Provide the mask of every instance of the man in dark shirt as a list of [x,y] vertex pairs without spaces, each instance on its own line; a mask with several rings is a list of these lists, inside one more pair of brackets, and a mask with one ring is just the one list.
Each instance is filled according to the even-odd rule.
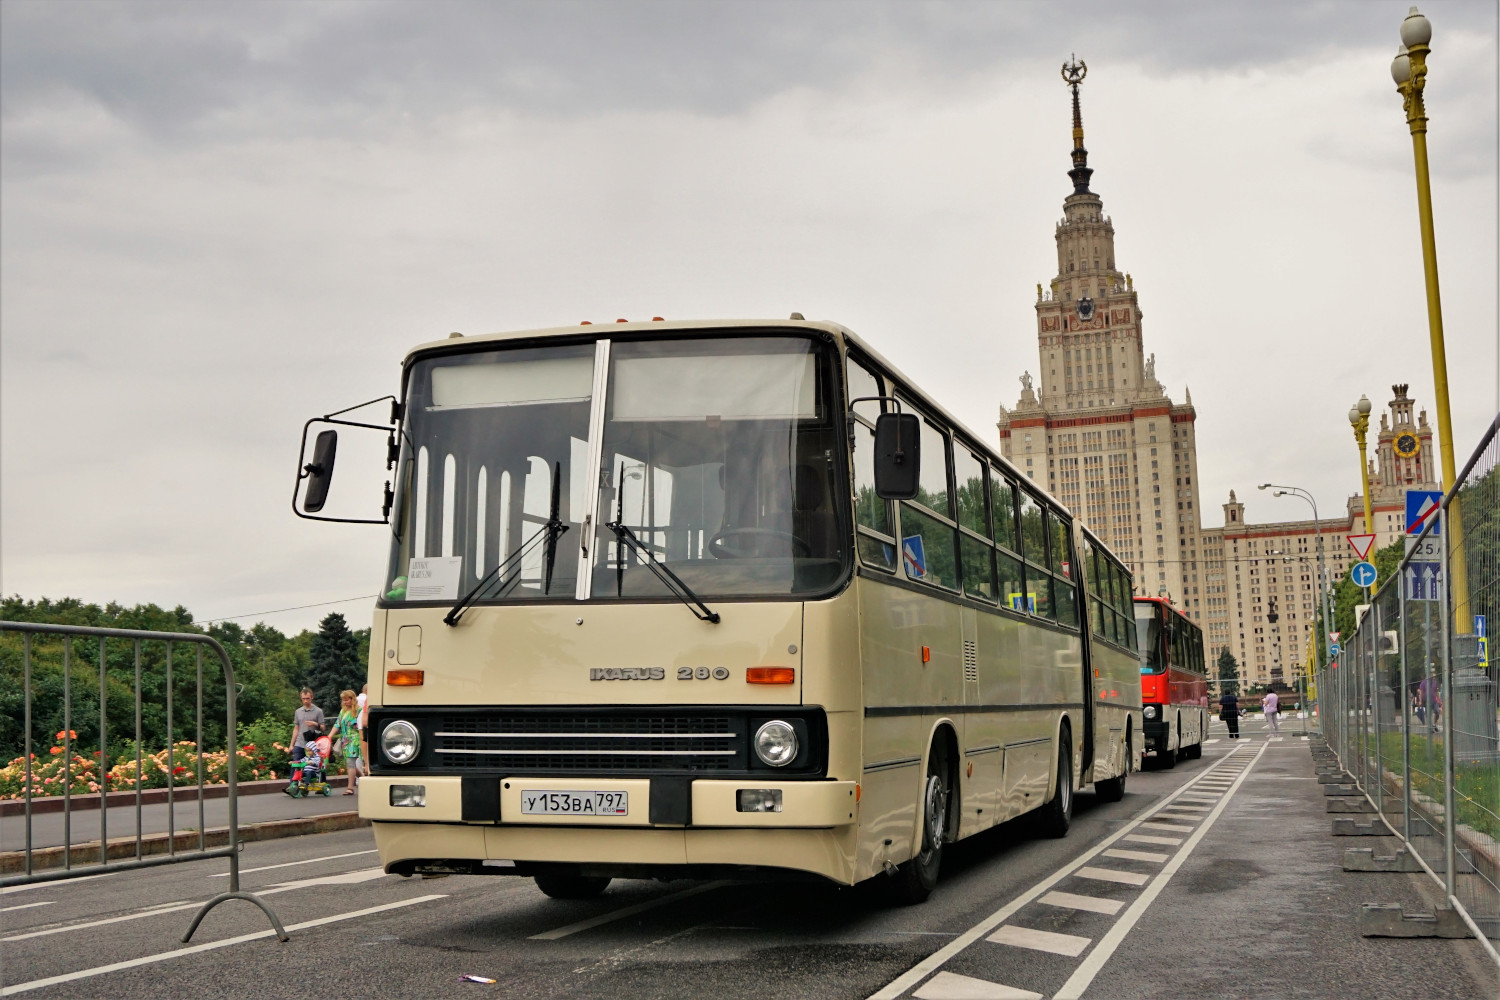
[[1237,696],[1230,690],[1224,694],[1220,701],[1220,717],[1228,729],[1229,738],[1236,740],[1239,736],[1239,712]]

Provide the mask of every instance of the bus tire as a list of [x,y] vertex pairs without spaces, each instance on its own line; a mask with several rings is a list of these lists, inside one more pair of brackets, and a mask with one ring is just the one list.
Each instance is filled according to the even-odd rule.
[[1069,729],[1064,728],[1061,732],[1055,793],[1052,799],[1040,810],[1039,831],[1043,836],[1056,839],[1066,837],[1070,826],[1073,803],[1073,780]]
[[594,898],[602,893],[612,881],[607,877],[591,877],[565,873],[553,872],[534,875],[536,886],[550,898],[570,900]]
[[1125,793],[1127,772],[1123,772],[1116,777],[1095,782],[1095,789],[1098,800],[1104,802],[1117,802],[1122,800]]
[[951,805],[953,798],[953,768],[949,758],[947,741],[939,737],[931,747],[922,797],[922,841],[915,856],[897,868],[889,886],[891,897],[900,905],[915,905],[924,902],[937,885],[944,845],[950,834]]
[[1168,732],[1166,742],[1166,746],[1158,752],[1156,759],[1157,767],[1164,770],[1174,768],[1177,761],[1177,751],[1172,745],[1180,741],[1180,724],[1174,732]]

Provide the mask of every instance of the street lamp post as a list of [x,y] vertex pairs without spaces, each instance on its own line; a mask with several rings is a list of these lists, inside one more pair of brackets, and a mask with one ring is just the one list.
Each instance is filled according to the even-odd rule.
[[1366,396],[1362,394],[1360,400],[1349,409],[1348,416],[1360,453],[1361,480],[1363,496],[1364,526],[1366,533],[1375,534],[1372,517],[1368,467],[1366,438],[1372,405]]
[[[1324,545],[1318,508],[1314,496],[1308,491],[1298,487],[1265,483],[1258,486],[1258,490],[1273,489],[1275,498],[1287,495],[1297,496],[1310,504],[1314,517],[1314,524],[1317,543],[1317,561],[1321,604],[1323,612],[1324,632],[1324,643],[1321,651],[1323,655],[1322,663],[1325,670],[1331,669],[1333,634],[1333,621],[1329,600],[1330,581],[1324,565]],[[1368,491],[1366,491],[1367,517],[1368,523]]]
[[[1401,97],[1413,143],[1424,273],[1444,492],[1451,494],[1456,487],[1456,469],[1449,398],[1445,346],[1435,246],[1435,235],[1426,140],[1427,124],[1423,94],[1432,29],[1429,21],[1413,6],[1399,29],[1402,45],[1390,68]],[[1455,611],[1453,626],[1456,633],[1466,634],[1471,631],[1471,615],[1467,613],[1468,599],[1467,577],[1461,515],[1456,497],[1451,499],[1448,511],[1449,547],[1452,553],[1451,580]]]

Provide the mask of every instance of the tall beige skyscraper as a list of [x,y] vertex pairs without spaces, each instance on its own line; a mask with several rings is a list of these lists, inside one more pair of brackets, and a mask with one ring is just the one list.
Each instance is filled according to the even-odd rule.
[[1138,594],[1167,595],[1191,617],[1202,620],[1198,561],[1201,547],[1194,409],[1188,392],[1183,403],[1174,403],[1155,376],[1155,357],[1144,352],[1141,308],[1132,277],[1116,267],[1114,226],[1090,186],[1079,93],[1087,65],[1075,62],[1064,66],[1062,75],[1072,91],[1072,193],[1063,200],[1063,217],[1056,226],[1057,272],[1047,289],[1037,285],[1038,375],[1022,374],[1020,399],[1012,410],[1002,406],[997,424],[1003,453],[1068,506],[1132,569]]

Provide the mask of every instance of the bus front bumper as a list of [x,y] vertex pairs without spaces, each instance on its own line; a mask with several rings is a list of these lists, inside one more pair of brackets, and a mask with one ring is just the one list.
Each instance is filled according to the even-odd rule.
[[[466,809],[464,777],[369,777],[359,781],[360,815],[371,820],[385,870],[404,874],[451,871],[478,874],[531,874],[544,867],[564,865],[573,871],[628,877],[683,876],[714,869],[759,868],[800,871],[847,883],[852,881],[854,829],[858,813],[856,782],[848,781],[693,780],[684,782],[690,804],[686,822],[653,822],[650,779],[493,778],[498,785],[498,816],[475,818],[477,794],[471,777]],[[629,804],[625,816],[571,816],[522,814],[522,791],[589,792],[626,792]],[[781,812],[741,812],[739,792],[745,789],[781,791]],[[392,805],[419,799],[422,805]],[[423,786],[416,796],[410,786]]]

